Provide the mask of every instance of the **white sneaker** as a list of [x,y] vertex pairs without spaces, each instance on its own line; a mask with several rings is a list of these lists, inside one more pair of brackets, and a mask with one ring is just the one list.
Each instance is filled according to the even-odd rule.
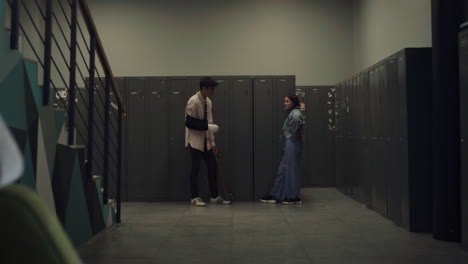
[[203,207],[206,206],[206,202],[205,204],[202,199],[200,197],[196,197],[196,198],[191,199],[191,204],[197,206]]
[[217,195],[219,196],[215,198],[211,198],[210,201],[212,203],[220,204],[225,205],[230,205],[231,203],[232,202],[228,200],[224,200],[221,196]]

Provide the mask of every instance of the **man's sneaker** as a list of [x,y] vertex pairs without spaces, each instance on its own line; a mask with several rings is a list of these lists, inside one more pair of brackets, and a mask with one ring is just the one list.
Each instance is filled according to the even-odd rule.
[[219,196],[215,198],[211,198],[210,201],[212,203],[220,204],[225,205],[230,205],[231,203],[232,202],[228,200],[224,200],[221,196],[217,195]]
[[202,199],[200,197],[196,197],[196,198],[191,199],[191,204],[197,206],[203,207],[206,206],[206,202],[205,204]]
[[299,198],[294,198],[292,199],[288,199],[282,202],[282,204],[287,205],[301,205],[302,203],[301,199]]
[[260,202],[265,203],[272,204],[276,204],[278,202],[275,198],[275,197],[271,195],[267,195],[269,196],[266,196],[260,199]]

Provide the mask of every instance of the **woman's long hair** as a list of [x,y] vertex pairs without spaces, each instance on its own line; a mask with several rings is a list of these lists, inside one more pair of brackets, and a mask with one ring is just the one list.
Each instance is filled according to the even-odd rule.
[[294,94],[286,96],[293,102],[293,109],[301,107],[300,106],[300,101],[298,96]]

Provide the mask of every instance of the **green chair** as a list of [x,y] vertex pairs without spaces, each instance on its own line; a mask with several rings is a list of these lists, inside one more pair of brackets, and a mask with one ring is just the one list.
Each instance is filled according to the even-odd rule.
[[78,254],[64,230],[55,213],[48,206],[37,193],[27,187],[20,185],[11,185],[0,190],[0,263],[42,263],[55,264],[82,263]]

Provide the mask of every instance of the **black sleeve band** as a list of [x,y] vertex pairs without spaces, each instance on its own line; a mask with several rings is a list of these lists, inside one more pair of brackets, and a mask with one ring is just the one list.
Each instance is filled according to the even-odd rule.
[[208,120],[202,120],[194,118],[188,115],[186,115],[186,120],[185,125],[187,128],[201,131],[205,131],[208,130]]

